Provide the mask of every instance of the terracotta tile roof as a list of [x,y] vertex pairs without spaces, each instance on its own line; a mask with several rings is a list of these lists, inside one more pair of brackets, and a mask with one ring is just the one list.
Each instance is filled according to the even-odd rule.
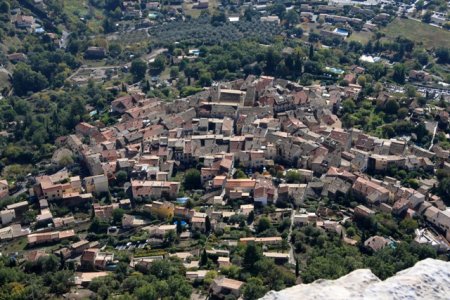
[[251,188],[251,189],[255,187],[256,181],[253,179],[228,179],[225,186],[227,189],[240,188]]

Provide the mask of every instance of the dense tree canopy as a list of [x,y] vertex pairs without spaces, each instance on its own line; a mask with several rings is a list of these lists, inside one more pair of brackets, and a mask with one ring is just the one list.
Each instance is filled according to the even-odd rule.
[[26,95],[29,92],[37,92],[47,87],[49,83],[43,74],[32,70],[28,65],[22,63],[17,65],[14,71],[13,76],[13,80],[12,80],[15,93],[20,96]]
[[141,59],[136,59],[132,61],[130,71],[133,76],[134,81],[138,81],[142,80],[145,76],[147,69],[147,64]]
[[185,189],[189,190],[201,188],[201,176],[200,171],[199,171],[195,169],[190,169],[185,172],[184,180],[183,184],[185,188]]

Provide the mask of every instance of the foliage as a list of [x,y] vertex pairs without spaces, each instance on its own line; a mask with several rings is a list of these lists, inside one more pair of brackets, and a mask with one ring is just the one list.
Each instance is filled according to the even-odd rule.
[[266,217],[261,217],[258,222],[256,229],[258,233],[261,233],[271,228],[272,225],[270,219]]
[[299,172],[295,170],[289,170],[286,172],[285,179],[287,183],[300,183],[301,181],[301,177]]
[[124,217],[125,212],[122,208],[118,208],[113,210],[112,215],[113,223],[117,225],[120,225],[122,221],[123,215]]
[[406,76],[405,72],[405,68],[403,64],[395,64],[394,66],[394,70],[393,75],[392,77],[394,81],[400,84],[403,84],[405,81]]
[[44,75],[38,72],[34,71],[26,64],[21,63],[16,66],[14,71],[12,80],[14,89],[16,94],[20,96],[26,95],[29,92],[36,92],[40,91],[48,86],[48,82]]
[[205,221],[205,231],[206,233],[210,233],[211,231],[211,223],[209,217],[210,216],[206,216]]
[[254,272],[255,270],[255,265],[258,261],[262,259],[262,252],[260,248],[254,243],[249,243],[246,248],[245,251],[242,265],[244,269],[250,272]]
[[141,59],[136,59],[132,61],[130,71],[133,76],[134,81],[136,82],[142,80],[145,76],[147,69],[147,64]]
[[150,67],[152,75],[157,75],[161,73],[164,70],[166,62],[165,63],[165,58],[163,55],[159,55],[155,58],[154,62],[151,63]]
[[238,168],[233,176],[234,178],[239,179],[244,179],[248,178],[248,177],[243,170],[239,169]]
[[264,296],[268,290],[268,289],[264,287],[263,282],[260,278],[254,277],[250,277],[247,281],[243,287],[242,290],[244,300],[255,300],[260,298]]
[[441,47],[436,50],[436,56],[438,60],[438,64],[439,63],[443,64],[450,63],[450,50],[447,48],[445,48]]
[[128,181],[128,175],[126,171],[121,170],[116,173],[116,180],[119,185],[123,185],[124,183]]
[[208,261],[208,257],[207,254],[206,249],[203,249],[200,260],[199,264],[200,266],[204,266],[206,265]]
[[102,233],[106,233],[107,229],[109,225],[107,222],[101,220],[96,217],[94,217],[90,225],[89,230],[91,232],[99,234]]
[[234,23],[224,22],[222,13],[214,16],[211,21],[207,14],[195,19],[191,19],[184,21],[175,21],[151,27],[149,31],[151,37],[155,40],[157,44],[172,44],[175,42],[182,43],[188,43],[195,46],[202,45],[215,45],[229,41],[238,41],[244,38],[250,39],[254,38],[260,42],[266,44],[273,41],[273,37],[282,31],[280,27],[271,23],[267,23],[256,21],[249,21],[245,20]]
[[198,189],[201,188],[202,184],[201,183],[201,176],[200,171],[199,171],[195,169],[190,169],[188,170],[187,170],[184,176],[184,180],[183,184],[185,189],[188,190]]
[[[436,258],[436,253],[434,249],[429,246],[419,245],[412,242],[402,242],[395,245],[395,247],[387,247],[372,254],[362,252],[356,247],[343,244],[339,237],[334,234],[326,234],[315,228],[307,226],[293,233],[293,241],[296,248],[307,258],[306,265],[302,267],[301,275],[303,280],[308,283],[320,278],[333,279],[340,277],[356,269],[363,268],[370,268],[372,272],[383,280],[393,275],[400,270],[410,267],[418,261],[428,257]],[[395,236],[395,231],[399,230],[395,222],[390,215],[377,215],[377,218],[372,220],[368,226],[363,227],[361,222],[357,223],[359,228],[363,233],[360,240],[365,240],[365,233],[378,234],[384,236]],[[405,219],[401,222],[399,228],[403,231],[402,236],[412,234],[417,226],[417,221]],[[347,231],[347,235],[351,228],[356,234],[356,229],[350,227]]]
[[446,205],[450,206],[450,177],[445,176],[442,180],[440,180],[438,187],[438,192],[444,201]]

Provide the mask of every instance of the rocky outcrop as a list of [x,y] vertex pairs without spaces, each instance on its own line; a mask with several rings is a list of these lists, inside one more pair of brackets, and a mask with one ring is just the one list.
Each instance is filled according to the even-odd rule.
[[331,299],[335,300],[354,299],[368,299],[372,300],[395,299],[449,299],[450,291],[450,262],[446,262],[439,260],[427,259],[417,263],[416,265],[410,268],[399,272],[394,276],[382,281],[369,270],[365,269],[356,270],[336,280],[318,280],[310,284],[302,284],[277,292],[272,291],[265,295],[261,300],[281,300],[300,299],[304,300],[313,299]]

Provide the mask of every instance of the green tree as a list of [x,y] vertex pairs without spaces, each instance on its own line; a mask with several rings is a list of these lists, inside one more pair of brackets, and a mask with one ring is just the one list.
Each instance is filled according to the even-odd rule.
[[115,31],[116,29],[115,23],[113,19],[110,17],[106,17],[103,21],[102,25],[104,33],[110,33]]
[[38,72],[33,71],[29,66],[23,63],[16,64],[13,74],[12,81],[14,90],[17,95],[21,96],[25,95],[29,92],[37,92],[47,87],[48,86],[48,82],[44,75]]
[[112,213],[113,223],[117,225],[120,225],[122,221],[123,215],[124,217],[125,211],[121,208],[116,208],[118,209],[114,209]]
[[133,76],[133,80],[136,82],[141,80],[144,79],[147,69],[147,64],[141,59],[136,59],[132,61],[130,71]]
[[285,178],[287,183],[300,183],[301,181],[301,177],[299,172],[295,170],[287,170]]
[[439,182],[438,187],[438,192],[443,200],[447,206],[450,206],[450,177],[445,177]]
[[167,247],[171,247],[175,242],[177,240],[177,236],[175,231],[173,230],[169,230],[164,236],[164,245]]
[[219,13],[214,13],[211,18],[211,24],[214,26],[219,26],[225,23],[226,23],[227,20],[226,16],[224,12],[217,12]]
[[247,224],[249,225],[253,223],[255,217],[254,213],[253,209],[252,212],[251,210],[247,218]]
[[411,218],[406,218],[402,220],[399,225],[400,230],[403,230],[406,234],[413,235],[418,227],[418,222],[415,220]]
[[427,53],[425,52],[421,52],[417,54],[417,61],[423,66],[427,65],[429,61],[429,57]]
[[244,269],[250,272],[255,272],[255,264],[262,259],[262,254],[261,250],[255,243],[251,242],[250,242],[246,247],[244,254],[242,265]]
[[435,52],[437,58],[437,62],[441,64],[445,64],[450,63],[450,51],[448,48],[440,47]]
[[426,12],[422,17],[422,21],[425,23],[429,23],[431,22],[432,12],[428,11],[426,11]]
[[349,99],[342,101],[343,112],[346,113],[354,113],[356,108],[356,105],[354,101],[350,99]]
[[29,210],[24,213],[24,214],[21,221],[22,224],[30,224],[36,220],[37,212],[33,210]]
[[34,131],[32,136],[31,140],[33,144],[39,147],[43,145],[43,144],[47,142],[49,137],[47,132],[45,128],[44,127],[40,127]]
[[268,290],[264,285],[263,281],[260,278],[256,277],[250,277],[244,285],[242,289],[243,296],[244,300],[254,300],[258,299],[262,297],[266,294]]
[[72,271],[66,270],[63,270],[59,271],[46,273],[44,277],[44,281],[45,285],[49,287],[51,293],[54,293],[58,295],[61,295],[69,291],[72,285],[73,287],[74,283],[74,275]]
[[201,180],[201,172],[196,169],[190,169],[186,171],[183,184],[185,189],[188,190],[198,189],[202,187]]
[[397,101],[393,99],[389,99],[386,103],[385,108],[385,112],[388,114],[392,114],[390,115],[397,114],[400,106],[399,105]]
[[267,217],[261,217],[258,222],[257,227],[257,232],[260,233],[271,228],[272,225],[270,219]]
[[413,86],[409,84],[407,85],[405,85],[405,91],[406,95],[410,98],[416,97],[417,93],[417,89]]
[[64,167],[71,165],[75,162],[74,161],[71,155],[65,155],[59,159],[58,164],[59,166]]
[[290,9],[286,14],[285,18],[286,22],[289,27],[293,26],[299,23],[299,19],[300,19],[298,14],[294,9]]
[[122,170],[121,170],[116,173],[116,179],[117,183],[121,186],[122,185],[126,182],[128,181],[128,175],[126,171]]
[[155,300],[159,299],[159,296],[155,289],[153,285],[149,284],[146,284],[141,287],[140,287],[134,292],[134,296],[138,299],[136,300]]
[[206,71],[202,71],[204,72],[201,72],[200,77],[198,82],[200,86],[205,87],[210,86],[212,84],[212,80],[211,73]]
[[349,227],[346,232],[349,237],[353,237],[355,234],[355,229],[353,227]]
[[399,63],[398,63],[394,65],[394,69],[392,77],[395,82],[401,84],[402,84],[405,82],[406,74],[405,68],[403,64]]
[[164,55],[158,55],[155,59],[151,64],[151,72],[153,75],[157,75],[164,71],[166,63],[166,59]]
[[179,68],[176,66],[174,66],[170,68],[170,77],[173,78],[174,78],[178,77],[179,73]]
[[122,48],[120,44],[118,43],[111,43],[108,48],[109,53],[112,57],[117,58],[122,52]]
[[176,225],[176,231],[179,236],[182,232],[183,230],[182,224],[180,220],[177,220]]
[[309,48],[309,59],[313,59],[314,55],[314,46],[311,44]]
[[248,178],[244,171],[243,171],[240,169],[238,169],[235,173],[233,177],[236,179],[244,179]]
[[200,259],[199,265],[201,266],[205,266],[207,264],[208,260],[208,256],[206,252],[206,249],[203,249]]
[[211,231],[211,223],[208,215],[207,217],[206,215],[205,220],[205,229],[206,233],[210,233]]
[[93,232],[98,234],[105,233],[108,227],[108,224],[105,222],[100,220],[96,217],[95,216],[89,228],[89,232]]
[[189,209],[193,209],[194,207],[194,202],[190,199],[188,199],[185,204],[185,208]]
[[104,8],[108,11],[113,11],[121,6],[122,2],[121,0],[105,0],[104,3]]
[[10,5],[7,0],[4,0],[0,1],[0,13],[7,15],[9,14],[10,10]]
[[276,69],[281,59],[281,56],[276,52],[274,48],[270,47],[266,53],[266,61],[265,72],[270,75],[274,75],[276,71]]
[[284,4],[280,3],[276,3],[269,7],[269,11],[274,14],[278,16],[280,19],[284,19],[284,17],[286,13],[286,8]]
[[167,280],[167,284],[169,293],[168,294],[168,298],[173,299],[191,299],[192,289],[191,283],[190,285],[183,276],[184,275],[175,274],[177,275],[172,276]]

